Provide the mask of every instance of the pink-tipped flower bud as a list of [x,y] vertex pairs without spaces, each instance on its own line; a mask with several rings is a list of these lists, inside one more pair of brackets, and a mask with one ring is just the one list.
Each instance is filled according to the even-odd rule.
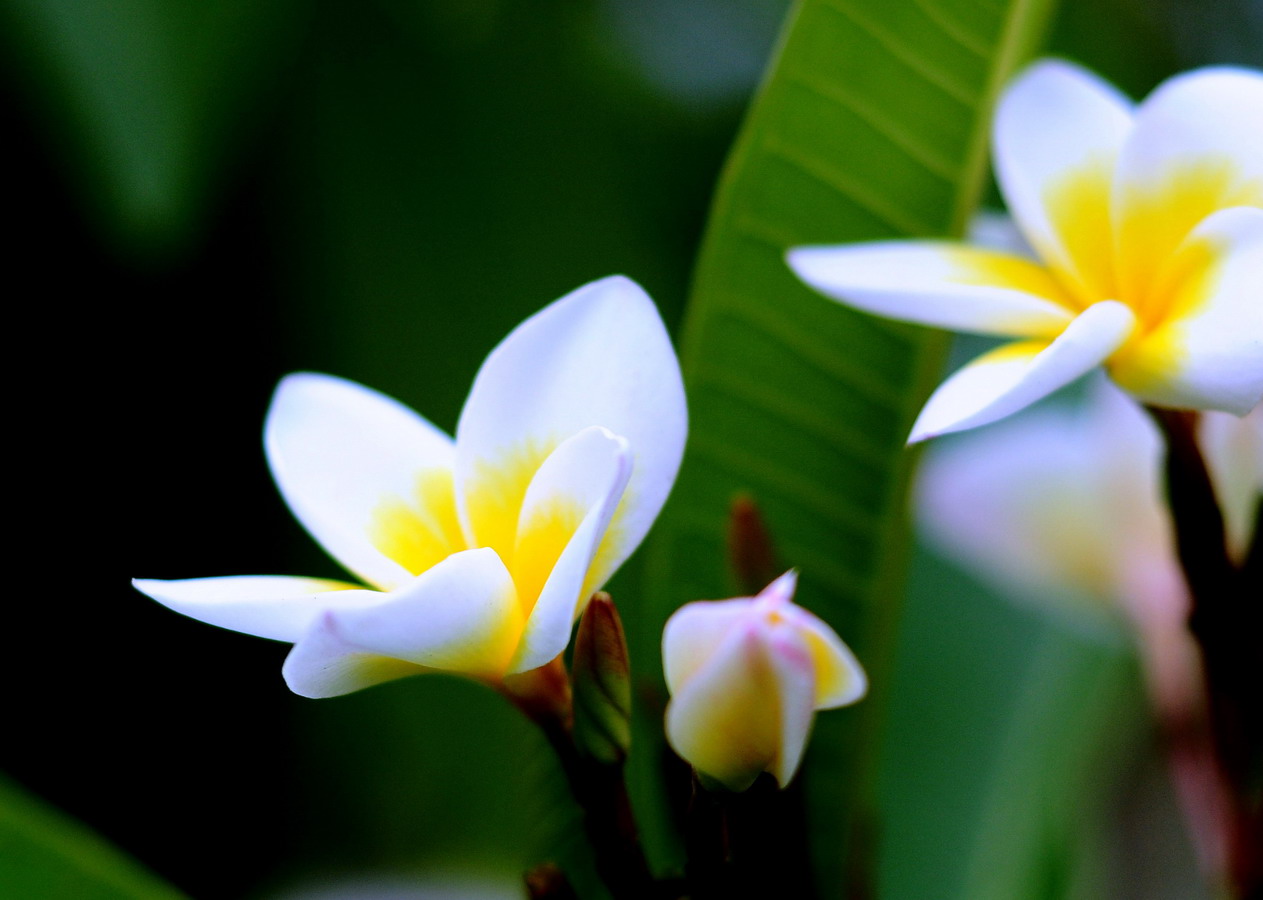
[[769,771],[783,788],[791,779],[800,764],[816,710],[843,706],[861,699],[867,688],[866,676],[852,653],[828,625],[791,601],[798,577],[791,570],[754,597],[689,603],[677,611],[666,624],[663,641],[664,669],[672,697],[666,712],[666,735],[672,747],[700,773],[735,791],[747,789],[762,771]]

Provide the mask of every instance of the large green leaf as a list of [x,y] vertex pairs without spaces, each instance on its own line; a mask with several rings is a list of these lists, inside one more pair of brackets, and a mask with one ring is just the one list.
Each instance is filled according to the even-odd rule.
[[820,298],[797,282],[782,261],[787,248],[801,244],[961,233],[986,180],[989,118],[997,92],[1023,59],[1046,19],[1048,0],[805,0],[794,9],[772,72],[753,106],[722,177],[696,275],[681,342],[692,420],[688,454],[672,505],[651,548],[647,589],[654,613],[637,620],[639,647],[653,648],[665,616],[686,600],[734,593],[725,558],[725,516],[734,493],[747,492],[760,504],[784,563],[801,567],[801,602],[820,613],[852,644],[872,676],[872,695],[858,708],[821,717],[806,774],[823,893],[836,897],[857,811],[868,805],[875,732],[888,689],[887,660],[905,560],[905,489],[912,458],[903,446],[912,418],[940,372],[943,336],[854,313]]
[[0,896],[30,900],[180,900],[183,896],[80,824],[44,805],[4,779],[0,777]]

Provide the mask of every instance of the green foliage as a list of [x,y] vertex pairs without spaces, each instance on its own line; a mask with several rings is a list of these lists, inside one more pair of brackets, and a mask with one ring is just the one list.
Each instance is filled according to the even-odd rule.
[[840,0],[804,0],[792,16],[777,58],[725,168],[698,266],[680,348],[690,396],[691,428],[688,456],[668,514],[659,527],[649,558],[654,614],[639,623],[645,644],[672,609],[690,598],[729,596],[736,588],[725,566],[725,516],[734,495],[748,493],[762,510],[783,563],[802,567],[800,602],[824,616],[855,649],[872,676],[872,695],[856,709],[820,717],[807,772],[823,894],[836,896],[854,827],[867,828],[875,734],[887,697],[889,643],[897,619],[907,541],[904,510],[911,455],[903,445],[913,417],[940,372],[944,337],[848,311],[817,296],[796,281],[782,259],[787,248],[804,244],[961,233],[984,185],[989,117],[998,89],[1021,62],[1044,22],[1047,3],[1022,0],[995,4],[949,0],[891,4]]
[[242,138],[281,62],[291,58],[297,5],[289,0],[212,0],[190,4],[145,0],[3,0],[0,7],[4,46],[23,69],[23,77],[38,99],[55,149],[88,197],[104,236],[129,253],[164,254],[184,248],[200,230]]
[[1118,787],[1126,770],[1136,768],[1137,740],[1143,735],[1144,709],[1134,658],[1118,630],[1077,621],[1073,610],[1054,617],[1036,606],[1013,605],[934,557],[920,557],[913,566],[908,603],[898,642],[889,718],[881,750],[880,794],[884,813],[880,881],[882,898],[912,900],[929,896],[950,900],[1067,900],[1112,894],[1099,880],[1103,849],[1111,844],[1103,823],[1117,813]]
[[83,826],[38,801],[5,779],[0,778],[0,896],[30,900],[181,900],[182,895]]

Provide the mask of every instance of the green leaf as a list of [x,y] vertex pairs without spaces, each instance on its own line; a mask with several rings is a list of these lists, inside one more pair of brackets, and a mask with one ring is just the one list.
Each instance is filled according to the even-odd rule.
[[183,896],[82,825],[53,810],[0,776],[0,896],[35,900],[181,900]]
[[1013,603],[928,554],[913,567],[908,602],[901,627],[886,735],[883,741],[880,786],[884,826],[880,867],[880,895],[888,900],[916,900],[930,896],[944,900],[1057,900],[1113,894],[1093,871],[1117,834],[1105,834],[1121,800],[1113,790],[1146,754],[1145,704],[1134,654],[1121,632],[1068,610],[1054,616],[1034,603]]
[[875,734],[888,691],[887,661],[906,556],[905,493],[912,458],[903,445],[913,417],[940,374],[944,336],[854,313],[824,299],[797,283],[782,258],[793,245],[962,233],[986,181],[990,114],[996,96],[1046,23],[1048,0],[804,0],[793,11],[773,68],[746,121],[721,180],[696,274],[681,343],[692,417],[689,450],[672,504],[650,550],[647,589],[655,613],[638,621],[638,647],[654,647],[665,616],[688,599],[731,595],[735,590],[725,559],[725,517],[734,494],[748,492],[763,511],[783,565],[801,567],[800,601],[833,624],[870,671],[873,692],[860,707],[819,717],[805,776],[809,791],[822,895],[837,896],[854,830],[870,801]]

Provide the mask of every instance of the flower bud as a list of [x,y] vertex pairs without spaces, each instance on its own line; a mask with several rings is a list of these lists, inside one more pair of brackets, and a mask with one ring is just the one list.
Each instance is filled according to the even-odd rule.
[[860,699],[867,689],[866,677],[855,657],[826,623],[791,602],[798,576],[791,570],[754,597],[689,603],[668,620],[662,641],[666,680],[672,696],[666,712],[666,734],[673,749],[700,773],[734,791],[745,790],[765,770],[783,787],[791,780],[801,760],[816,710],[848,705]]
[[574,735],[576,744],[583,754],[606,764],[621,763],[626,757],[630,744],[631,691],[628,653],[623,629],[616,609],[608,594],[600,592],[593,596],[580,621],[573,661],[574,709]]

